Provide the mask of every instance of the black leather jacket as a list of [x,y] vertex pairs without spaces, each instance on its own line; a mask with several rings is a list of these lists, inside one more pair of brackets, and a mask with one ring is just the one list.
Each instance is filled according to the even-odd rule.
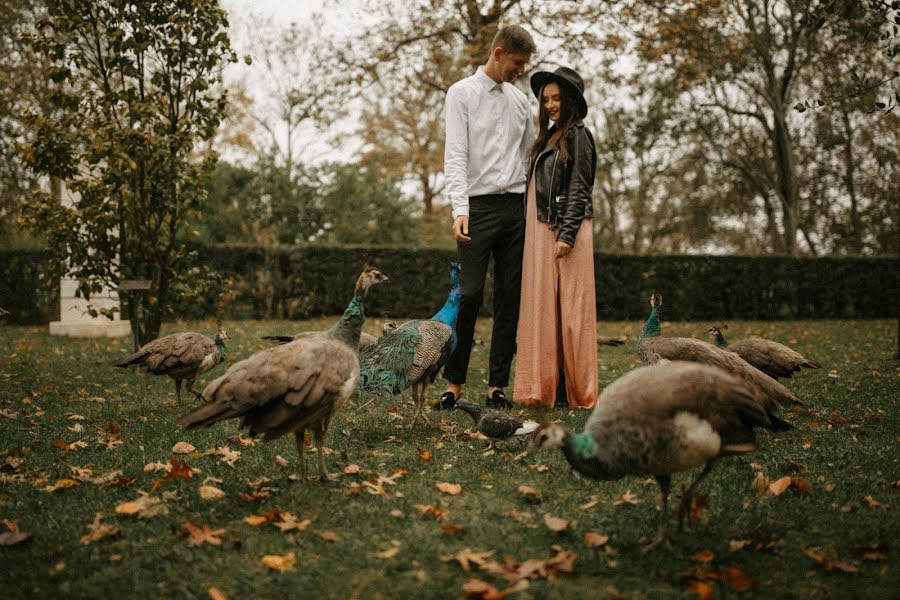
[[575,122],[569,131],[566,138],[569,160],[564,162],[560,159],[558,150],[546,149],[537,157],[535,166],[529,170],[529,178],[533,176],[535,180],[537,218],[541,221],[550,223],[553,229],[558,231],[557,240],[574,246],[576,235],[583,219],[593,217],[592,195],[593,185],[596,168],[596,152],[592,133],[584,124],[582,120]]

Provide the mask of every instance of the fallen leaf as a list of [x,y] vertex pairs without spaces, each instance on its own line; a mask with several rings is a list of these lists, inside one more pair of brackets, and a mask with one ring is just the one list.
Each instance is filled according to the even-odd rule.
[[711,583],[703,581],[691,580],[685,588],[685,592],[694,592],[699,600],[713,600],[713,586]]
[[329,530],[319,531],[318,534],[319,536],[326,541],[337,542],[341,539],[335,532]]
[[388,559],[393,558],[400,550],[400,546],[395,546],[381,552],[374,553],[375,558]]
[[16,530],[17,531],[11,531],[0,533],[0,546],[11,546],[25,541],[30,538],[30,534]]
[[252,526],[259,526],[271,521],[268,517],[264,515],[250,515],[243,518],[243,522],[250,524]]
[[440,491],[449,495],[458,495],[461,491],[462,488],[460,484],[450,483],[445,482],[441,482],[434,485]]
[[202,485],[199,489],[199,493],[202,498],[207,500],[218,499],[225,497],[226,493],[222,490],[214,486],[208,485]]
[[206,543],[214,545],[221,545],[222,541],[220,536],[226,531],[223,529],[211,530],[208,525],[202,523],[199,527],[188,521],[182,527],[182,531],[188,535],[187,545],[191,547]]
[[768,485],[768,490],[770,494],[774,496],[778,496],[788,489],[792,480],[789,476],[785,476],[773,482]]
[[827,572],[836,569],[848,573],[854,573],[858,572],[858,567],[854,564],[845,562],[835,558],[825,556],[810,548],[803,548],[802,551],[805,554],[823,567]]
[[80,543],[83,545],[106,538],[113,537],[120,537],[122,532],[120,528],[101,523],[102,513],[96,513],[93,522],[87,526],[90,533],[83,535],[80,539]]
[[741,550],[747,547],[752,544],[752,540],[729,540],[729,551],[733,552]]
[[241,455],[241,451],[233,451],[226,447],[217,448],[217,454],[221,455],[221,462],[225,462],[227,464],[231,467],[234,467],[234,463],[239,459]]
[[273,521],[273,524],[282,531],[285,532],[293,530],[304,531],[311,523],[311,519],[305,519],[299,522],[294,515],[288,512],[280,512],[277,519]]
[[630,490],[626,490],[620,498],[612,503],[616,506],[623,504],[627,504],[636,505],[640,502],[636,496]]
[[738,567],[732,564],[727,569],[724,574],[724,579],[733,590],[738,591],[743,591],[750,587],[755,587],[757,583],[757,579],[744,575],[743,573]]
[[486,598],[485,597],[495,598],[498,591],[494,586],[487,582],[476,578],[472,578],[467,583],[462,586],[462,591],[470,596]]
[[287,467],[288,463],[287,459],[286,459],[279,455],[275,455],[273,459],[274,463],[279,467],[283,469],[283,468]]
[[753,482],[753,485],[757,496],[762,496],[767,492],[769,485],[769,481],[763,473],[758,471]]
[[463,526],[455,524],[441,524],[440,527],[443,531],[449,535],[456,535],[460,534],[466,530]]
[[181,441],[174,445],[171,451],[175,454],[189,454],[195,451],[197,449],[189,443]]
[[443,562],[450,562],[455,561],[459,563],[463,570],[468,572],[470,569],[470,564],[481,565],[487,562],[488,558],[494,554],[494,551],[487,551],[477,552],[466,548],[453,555],[440,557]]
[[580,510],[588,510],[596,506],[601,500],[601,496],[591,496],[591,500],[588,502],[579,506]]
[[87,442],[81,440],[77,440],[67,444],[61,436],[53,446],[65,452],[76,450],[87,447]]
[[549,514],[545,514],[543,518],[544,523],[550,530],[558,533],[565,530],[570,525],[568,520],[556,517]]
[[598,533],[589,531],[584,534],[584,542],[586,547],[590,548],[603,546],[608,542],[609,538],[607,535],[603,535]]
[[115,507],[115,512],[119,514],[132,515],[136,515],[141,518],[148,518],[160,515],[166,514],[168,509],[160,498],[141,492],[141,496],[134,500],[123,502]]
[[447,510],[442,508],[428,505],[417,504],[413,506],[424,516],[432,516],[438,519],[446,519],[449,514]]
[[548,464],[542,463],[538,463],[536,464],[530,465],[529,469],[530,468],[540,473],[549,471],[550,468]]
[[542,496],[540,491],[535,488],[523,485],[518,487],[518,492],[521,497],[530,503],[536,504],[542,502]]
[[432,462],[433,458],[432,454],[430,450],[418,448],[418,455],[421,460],[425,462]]
[[699,551],[691,556],[692,559],[698,562],[705,563],[709,563],[713,561],[714,555],[712,551],[708,549]]
[[144,466],[143,469],[144,472],[150,472],[157,471],[161,470],[167,472],[172,468],[172,464],[166,464],[156,461],[158,462],[149,463]]
[[228,600],[226,595],[216,587],[210,587],[208,590],[208,594],[211,600]]
[[350,464],[345,467],[343,472],[348,475],[352,474],[356,474],[360,472],[360,466],[356,464]]
[[261,558],[261,562],[266,566],[273,570],[284,572],[289,571],[293,571],[295,567],[296,556],[295,552],[289,552],[284,555],[266,555]]
[[868,506],[872,509],[887,508],[886,504],[881,503],[874,499],[874,497],[870,495],[863,497]]
[[78,485],[78,483],[75,479],[65,478],[59,480],[55,483],[47,486],[42,489],[42,491],[47,492],[53,492],[59,489],[64,489],[74,487]]

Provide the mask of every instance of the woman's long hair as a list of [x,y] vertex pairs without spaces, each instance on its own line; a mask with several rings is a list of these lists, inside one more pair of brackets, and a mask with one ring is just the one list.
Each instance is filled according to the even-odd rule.
[[558,84],[561,97],[559,118],[552,129],[549,126],[550,118],[545,108],[544,97],[544,92],[546,85],[541,89],[539,96],[539,129],[537,138],[531,150],[530,163],[532,167],[539,154],[547,147],[559,150],[561,161],[566,162],[569,158],[566,137],[570,129],[576,120],[575,109],[578,103],[567,86]]

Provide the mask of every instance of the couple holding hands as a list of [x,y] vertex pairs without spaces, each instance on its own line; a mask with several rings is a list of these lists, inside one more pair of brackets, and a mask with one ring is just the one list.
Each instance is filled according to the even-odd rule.
[[443,370],[448,385],[435,409],[451,408],[462,394],[489,262],[493,258],[494,314],[486,405],[496,408],[512,407],[505,394],[513,355],[518,355],[513,397],[517,404],[552,408],[559,398],[576,407],[592,407],[597,400],[596,311],[591,217],[596,155],[592,133],[582,122],[588,111],[582,78],[573,70],[562,66],[553,72],[536,72],[529,81],[538,102],[538,131],[534,130],[531,101],[511,83],[523,72],[536,47],[530,34],[519,25],[501,28],[492,42],[489,59],[474,74],[452,85],[447,92],[445,112],[446,136],[444,170],[458,248],[462,301],[457,323],[458,346]]

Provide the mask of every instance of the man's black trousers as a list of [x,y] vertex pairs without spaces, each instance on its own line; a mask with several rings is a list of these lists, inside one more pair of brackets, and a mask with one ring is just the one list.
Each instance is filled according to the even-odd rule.
[[524,194],[508,193],[470,197],[469,230],[470,242],[458,242],[458,256],[461,267],[460,280],[462,299],[457,324],[458,346],[444,368],[444,377],[450,382],[460,384],[465,383],[472,348],[476,319],[483,300],[484,285],[489,263],[493,258],[493,326],[490,353],[488,386],[506,387],[509,383],[510,367],[515,351],[520,299],[523,249],[525,231]]

